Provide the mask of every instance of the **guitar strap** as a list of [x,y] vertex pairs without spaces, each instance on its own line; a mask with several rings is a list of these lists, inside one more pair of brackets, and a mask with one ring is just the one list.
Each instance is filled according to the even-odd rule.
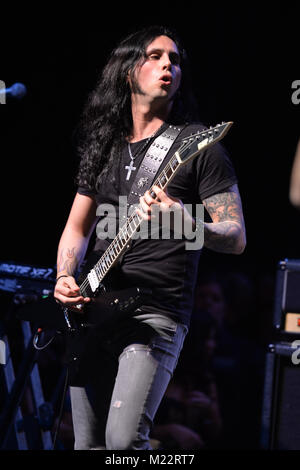
[[134,180],[128,198],[127,204],[128,208],[134,204],[138,203],[140,198],[151,185],[157,173],[173,143],[185,126],[177,126],[169,125],[167,129],[154,140],[145,155]]

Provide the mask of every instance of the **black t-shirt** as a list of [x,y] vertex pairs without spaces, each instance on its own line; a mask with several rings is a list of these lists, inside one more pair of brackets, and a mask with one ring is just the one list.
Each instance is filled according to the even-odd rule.
[[[130,249],[122,256],[118,271],[119,281],[125,286],[134,286],[147,287],[153,289],[153,295],[147,305],[142,306],[142,311],[146,313],[160,313],[188,326],[193,305],[193,294],[197,275],[199,259],[201,250],[186,249],[186,238],[177,239],[173,236],[169,239],[133,239]],[[203,151],[195,158],[181,167],[168,185],[167,190],[170,195],[179,199],[185,204],[201,204],[204,199],[225,190],[237,182],[233,166],[222,144],[218,142]],[[95,197],[97,204],[110,204],[117,209],[119,202],[119,196],[128,196],[136,174],[146,152],[151,143],[139,153],[138,149],[143,147],[143,141],[131,144],[132,154],[138,153],[134,161],[134,165],[137,169],[127,182],[125,166],[130,165],[130,160],[127,143],[124,142],[124,148],[121,156],[119,168],[116,172],[116,185],[103,184],[97,194],[87,188],[79,187],[78,193]],[[181,132],[175,141],[163,162],[157,176],[179,147],[182,139],[204,129],[201,123],[187,125]],[[110,244],[111,239],[101,240],[97,238],[94,249],[101,255]],[[160,132],[164,131],[167,126],[163,126]]]

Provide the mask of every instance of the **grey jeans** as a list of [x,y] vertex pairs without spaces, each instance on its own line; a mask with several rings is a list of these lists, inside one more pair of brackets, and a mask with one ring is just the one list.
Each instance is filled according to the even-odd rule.
[[[155,415],[177,363],[187,331],[187,327],[164,318],[162,329],[150,327],[152,320],[149,315],[137,322],[152,331],[147,340],[140,341],[139,334],[133,335],[133,339],[123,348],[123,343],[118,340],[112,342],[108,341],[99,360],[99,366],[96,372],[97,380],[84,387],[74,387],[70,388],[76,450],[101,449],[116,450],[135,449],[133,450],[151,449],[149,442],[149,435]],[[116,356],[113,352],[121,352]]]

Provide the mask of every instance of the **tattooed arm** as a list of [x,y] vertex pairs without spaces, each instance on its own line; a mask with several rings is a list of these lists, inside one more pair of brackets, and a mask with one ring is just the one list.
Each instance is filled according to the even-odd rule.
[[77,194],[74,200],[67,223],[61,237],[58,248],[57,263],[57,278],[61,276],[67,276],[62,278],[57,282],[54,294],[55,298],[66,305],[71,306],[84,301],[83,297],[79,295],[79,288],[74,278],[75,273],[84,257],[87,249],[90,237],[97,221],[96,214],[96,204],[93,199],[88,196]]
[[225,192],[219,193],[205,199],[203,203],[212,220],[212,223],[204,223],[204,246],[215,251],[224,253],[239,254],[243,252],[246,245],[246,238],[244,221],[241,201],[237,185],[234,185]]

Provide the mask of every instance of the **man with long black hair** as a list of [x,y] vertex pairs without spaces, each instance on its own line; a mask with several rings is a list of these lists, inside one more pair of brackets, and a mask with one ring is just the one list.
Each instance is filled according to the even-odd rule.
[[[154,140],[172,125],[181,131],[163,162],[163,166],[179,147],[179,140],[205,128],[197,119],[195,102],[191,91],[186,54],[175,34],[164,27],[150,27],[125,38],[112,53],[96,87],[89,97],[80,123],[78,145],[81,158],[77,180],[78,189],[58,247],[56,300],[71,309],[77,306],[85,306],[91,299],[82,295],[74,276],[84,257],[92,234],[98,221],[96,212],[101,204],[109,204],[119,210],[119,196],[128,196],[136,173],[147,150]],[[188,327],[193,304],[193,293],[196,280],[200,250],[187,250],[184,237],[150,237],[134,239],[112,271],[119,287],[139,286],[151,289],[153,295],[131,314],[124,318],[110,334],[95,341],[93,352],[83,365],[80,381],[71,383],[71,397],[76,449],[150,449],[149,435],[154,417],[176,365]],[[179,170],[165,191],[155,186],[155,195],[147,191],[139,199],[139,213],[142,219],[151,221],[155,210],[170,208],[180,212],[184,220],[194,220],[184,205],[203,203],[212,221],[204,224],[204,245],[219,252],[240,254],[245,248],[245,232],[240,198],[234,169],[222,145],[215,144]],[[110,240],[97,237],[93,251],[100,256],[109,245]]]

